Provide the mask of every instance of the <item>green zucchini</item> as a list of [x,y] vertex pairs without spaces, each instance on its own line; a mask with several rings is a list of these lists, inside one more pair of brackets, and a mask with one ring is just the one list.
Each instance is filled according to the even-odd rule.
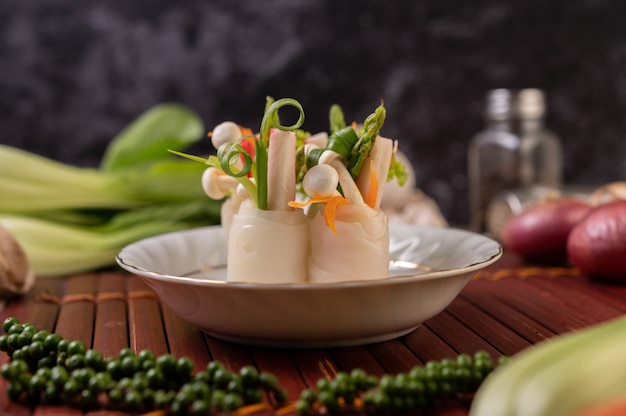
[[626,315],[607,322],[577,331],[554,337],[530,347],[514,356],[505,364],[497,368],[485,381],[478,390],[471,406],[470,416],[552,416],[569,415],[586,407],[599,403],[626,391]]

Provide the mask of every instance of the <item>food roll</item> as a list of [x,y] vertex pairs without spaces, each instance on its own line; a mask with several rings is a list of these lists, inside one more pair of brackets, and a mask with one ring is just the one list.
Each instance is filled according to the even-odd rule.
[[387,278],[389,269],[389,230],[387,216],[382,210],[376,210],[366,206],[346,205],[337,207],[335,219],[336,235],[327,224],[323,215],[322,208],[312,219],[309,226],[310,252],[308,263],[308,277],[310,283],[327,283],[343,281],[370,280]]
[[307,281],[307,258],[309,243],[307,219],[301,210],[283,211],[261,210],[251,205],[249,201],[245,201],[233,218],[230,228],[228,241],[227,280],[235,282],[270,283],[303,283]]

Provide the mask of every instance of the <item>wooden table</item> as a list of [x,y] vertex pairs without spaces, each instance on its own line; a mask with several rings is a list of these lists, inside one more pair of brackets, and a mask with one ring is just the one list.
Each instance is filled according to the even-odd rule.
[[[555,335],[582,328],[626,314],[626,286],[612,285],[590,281],[574,269],[549,267],[525,264],[506,254],[501,260],[478,274],[447,309],[410,334],[392,341],[351,348],[286,350],[241,346],[210,337],[193,325],[184,321],[163,305],[150,289],[136,277],[114,270],[72,276],[65,278],[38,278],[36,286],[30,296],[10,302],[0,316],[0,320],[12,316],[68,338],[82,341],[108,356],[116,356],[121,348],[129,346],[136,351],[149,348],[157,355],[169,352],[177,356],[188,356],[195,362],[196,370],[204,369],[211,360],[218,360],[234,371],[250,363],[263,371],[272,371],[288,391],[290,400],[296,400],[302,390],[324,377],[331,377],[339,371],[360,367],[375,375],[404,372],[428,360],[455,356],[461,352],[472,353],[483,349],[496,358],[503,354],[510,356],[533,344]],[[17,415],[82,415],[77,409],[42,406],[34,409],[10,402],[3,387],[0,393],[0,414]],[[469,403],[456,403],[428,414],[449,415],[467,415]],[[0,362],[8,361],[6,354],[0,353]]]

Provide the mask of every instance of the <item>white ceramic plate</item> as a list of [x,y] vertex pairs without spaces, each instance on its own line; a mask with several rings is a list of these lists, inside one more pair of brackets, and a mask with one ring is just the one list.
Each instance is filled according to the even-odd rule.
[[317,284],[260,284],[225,282],[225,267],[227,252],[221,227],[215,226],[165,234],[136,242],[122,249],[116,259],[121,267],[143,279],[167,305],[183,318],[198,326],[211,335],[225,340],[252,345],[293,348],[352,346],[389,340],[411,332],[422,323],[445,309],[477,271],[498,260],[503,252],[498,243],[482,235],[451,228],[432,228],[399,224],[390,224],[390,279]]

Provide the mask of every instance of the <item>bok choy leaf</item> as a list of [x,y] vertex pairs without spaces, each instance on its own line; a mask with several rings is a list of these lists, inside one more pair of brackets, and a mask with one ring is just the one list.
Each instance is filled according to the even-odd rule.
[[159,234],[219,223],[221,202],[207,198],[201,187],[201,176],[205,167],[195,162],[175,158],[167,149],[182,150],[204,137],[204,126],[199,117],[191,110],[177,104],[162,104],[144,113],[112,140],[105,152],[99,168],[84,168],[65,164],[16,148],[0,145],[0,222],[22,245],[37,275],[60,276],[114,265],[117,252],[126,245],[140,239]]

